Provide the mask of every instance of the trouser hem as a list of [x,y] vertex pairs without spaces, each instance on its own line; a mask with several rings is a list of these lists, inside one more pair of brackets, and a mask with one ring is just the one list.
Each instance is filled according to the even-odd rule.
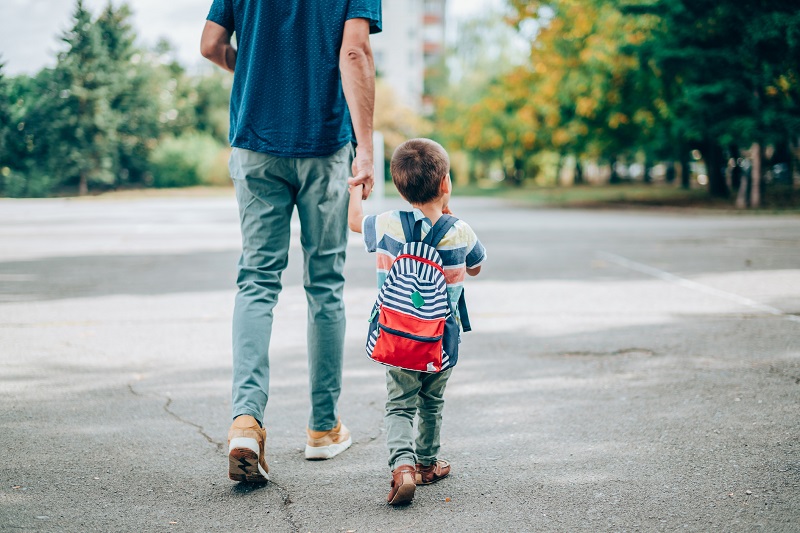
[[263,413],[259,414],[255,411],[250,409],[245,408],[235,411],[233,415],[232,420],[238,417],[238,416],[247,415],[254,417],[263,427],[263,417],[264,419]]
[[412,457],[413,458],[405,457],[401,457],[396,460],[391,466],[391,470],[394,470],[401,466],[405,465],[414,466],[416,465],[416,460]]

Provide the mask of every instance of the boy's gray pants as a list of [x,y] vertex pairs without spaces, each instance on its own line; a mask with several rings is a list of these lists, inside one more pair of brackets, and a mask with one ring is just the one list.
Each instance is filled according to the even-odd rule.
[[[440,446],[440,434],[444,401],[443,396],[452,368],[434,374],[389,367],[386,372],[388,398],[385,413],[385,422],[389,452],[389,466],[392,471],[403,464],[412,465],[418,463],[427,466],[436,462]],[[413,431],[414,414],[418,414],[418,435],[415,442]]]

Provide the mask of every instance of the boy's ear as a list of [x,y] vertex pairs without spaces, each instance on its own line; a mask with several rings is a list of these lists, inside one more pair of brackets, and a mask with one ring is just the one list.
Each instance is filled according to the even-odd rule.
[[443,194],[447,193],[451,193],[451,189],[452,187],[450,178],[450,174],[448,172],[442,179],[440,186],[440,192]]

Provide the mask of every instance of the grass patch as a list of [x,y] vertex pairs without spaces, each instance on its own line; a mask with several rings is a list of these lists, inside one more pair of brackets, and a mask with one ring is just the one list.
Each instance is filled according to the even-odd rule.
[[509,199],[542,206],[599,206],[611,204],[681,205],[699,202],[707,197],[707,192],[699,190],[687,190],[671,187],[657,187],[640,185],[592,186],[583,185],[570,187],[525,187],[515,188],[505,187],[483,188],[475,186],[460,187],[454,191],[454,196],[491,196]]
[[[735,210],[734,197],[725,199],[711,198],[705,189],[694,189],[686,190],[679,187],[662,184],[621,184],[617,185],[584,185],[568,187],[542,187],[530,185],[517,188],[504,186],[484,187],[474,185],[458,186],[454,189],[454,197],[477,196],[502,198],[535,206],[548,207],[616,208],[627,207],[654,207],[699,208],[726,210]],[[800,192],[789,188],[776,188],[767,190],[760,212],[800,212]],[[387,185],[387,192],[392,188]]]

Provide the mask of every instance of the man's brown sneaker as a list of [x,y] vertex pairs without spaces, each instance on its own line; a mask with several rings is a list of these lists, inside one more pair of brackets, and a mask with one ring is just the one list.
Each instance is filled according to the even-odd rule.
[[434,464],[426,466],[420,464],[416,464],[416,484],[421,485],[427,485],[438,481],[449,475],[450,471],[450,466],[448,462],[443,460],[437,460]]
[[228,434],[229,458],[229,476],[233,481],[260,483],[265,483],[269,480],[268,469],[264,454],[266,435],[265,429],[261,428],[254,417],[247,415],[243,415],[235,418]]
[[410,465],[401,465],[392,472],[392,479],[390,492],[387,498],[388,505],[398,505],[410,503],[413,499],[416,487],[415,479],[416,473],[415,467]]
[[309,460],[320,460],[329,459],[344,451],[351,446],[352,442],[350,432],[339,420],[336,427],[328,431],[314,431],[307,429],[308,436],[305,451],[305,458]]

